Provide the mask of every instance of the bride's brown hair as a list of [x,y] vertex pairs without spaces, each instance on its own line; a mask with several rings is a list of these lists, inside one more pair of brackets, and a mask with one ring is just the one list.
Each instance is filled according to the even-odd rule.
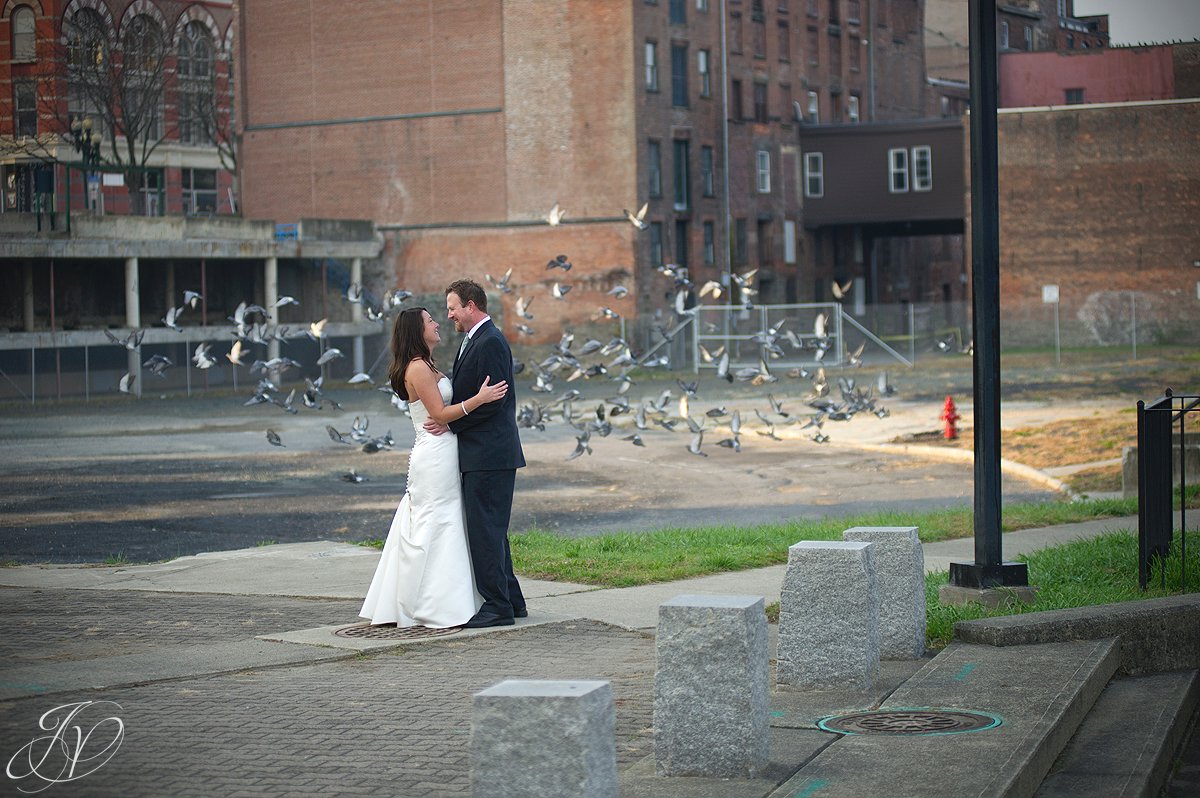
[[404,375],[408,364],[415,359],[420,359],[436,371],[435,362],[430,349],[424,338],[425,323],[423,314],[428,311],[422,307],[414,307],[403,310],[395,321],[390,345],[392,356],[389,372],[389,380],[393,391],[405,401],[410,401],[404,383]]

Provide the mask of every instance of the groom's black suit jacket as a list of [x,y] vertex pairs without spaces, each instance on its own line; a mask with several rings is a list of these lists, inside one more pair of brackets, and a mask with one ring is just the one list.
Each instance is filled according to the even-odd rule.
[[452,376],[453,403],[463,402],[477,393],[485,377],[491,376],[491,385],[504,380],[508,385],[508,391],[502,400],[485,404],[448,426],[458,437],[459,463],[461,472],[517,469],[525,466],[516,421],[516,399],[511,349],[502,333],[490,319],[481,325],[454,364]]

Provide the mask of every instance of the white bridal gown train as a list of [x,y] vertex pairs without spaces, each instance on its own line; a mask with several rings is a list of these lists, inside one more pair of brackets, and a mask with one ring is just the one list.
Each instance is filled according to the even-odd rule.
[[[429,414],[420,400],[409,404],[416,437],[410,455],[406,491],[395,514],[380,559],[359,615],[376,624],[396,623],[399,627],[420,626],[443,628],[462,625],[474,615],[483,603],[475,588],[465,528],[456,436],[449,432],[435,437],[422,428]],[[444,402],[451,400],[451,382],[443,376],[437,384]]]

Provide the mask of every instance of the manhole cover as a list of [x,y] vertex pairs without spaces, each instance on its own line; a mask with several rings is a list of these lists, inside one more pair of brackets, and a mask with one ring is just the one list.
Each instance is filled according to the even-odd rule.
[[402,640],[421,639],[447,635],[463,630],[461,626],[445,628],[430,628],[419,626],[399,628],[393,625],[381,625],[357,624],[336,630],[334,635],[346,638],[373,640]]
[[896,709],[858,712],[826,717],[819,720],[816,726],[826,731],[847,734],[870,735],[942,735],[986,730],[1002,725],[1001,717],[988,713],[955,709],[929,709],[903,708]]

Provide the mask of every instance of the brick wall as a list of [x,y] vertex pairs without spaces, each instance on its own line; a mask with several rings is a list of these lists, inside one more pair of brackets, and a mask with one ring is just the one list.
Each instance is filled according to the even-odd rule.
[[1139,341],[1185,333],[1194,341],[1200,303],[1196,293],[1200,270],[1192,264],[1200,252],[1200,176],[1194,167],[1200,157],[1200,100],[999,113],[1001,333],[1005,343],[1052,344],[1052,311],[1040,301],[1043,284],[1059,284],[1061,321],[1064,341],[1116,344],[1129,341],[1129,292],[1136,293]]

